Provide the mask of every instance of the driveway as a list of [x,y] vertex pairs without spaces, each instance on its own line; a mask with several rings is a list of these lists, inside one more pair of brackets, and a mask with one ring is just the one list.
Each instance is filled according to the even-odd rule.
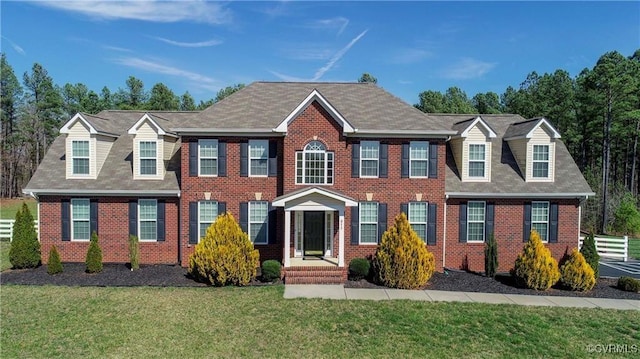
[[606,260],[601,260],[599,266],[599,275],[602,277],[615,277],[628,276],[638,278],[640,279],[640,261],[636,260],[631,260],[626,262],[622,261]]

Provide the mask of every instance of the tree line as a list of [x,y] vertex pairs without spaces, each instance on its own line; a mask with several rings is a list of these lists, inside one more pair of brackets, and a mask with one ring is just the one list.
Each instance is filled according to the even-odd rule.
[[[586,203],[582,227],[608,233],[613,223],[613,214],[623,202],[632,200],[636,207],[640,188],[640,169],[638,147],[638,138],[640,134],[640,48],[628,57],[614,51],[603,54],[592,68],[586,68],[574,77],[562,69],[542,74],[532,71],[518,87],[508,86],[501,95],[494,92],[478,93],[471,98],[459,87],[451,87],[444,92],[429,90],[420,93],[415,107],[427,113],[470,113],[493,114],[506,113],[519,114],[525,118],[545,117],[559,130],[567,147],[587,180],[597,195]],[[1,176],[0,197],[19,197],[22,188],[34,173],[48,147],[55,138],[61,125],[78,112],[97,113],[105,109],[194,111],[204,109],[245,86],[238,83],[220,90],[215,97],[197,104],[188,91],[179,96],[163,83],[157,83],[147,92],[142,80],[132,76],[127,79],[124,86],[113,92],[105,85],[98,94],[81,83],[57,86],[41,64],[36,63],[19,81],[3,53],[0,65],[1,127],[0,136]],[[365,72],[357,81],[377,83],[377,78]]]

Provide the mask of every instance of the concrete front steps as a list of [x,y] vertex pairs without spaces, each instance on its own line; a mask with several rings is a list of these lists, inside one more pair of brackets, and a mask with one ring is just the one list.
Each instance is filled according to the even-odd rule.
[[322,266],[297,266],[284,269],[284,282],[287,284],[344,284],[347,278],[346,268]]

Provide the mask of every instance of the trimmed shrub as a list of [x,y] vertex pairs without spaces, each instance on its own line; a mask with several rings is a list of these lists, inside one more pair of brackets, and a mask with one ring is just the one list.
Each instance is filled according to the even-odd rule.
[[590,265],[594,272],[594,276],[596,279],[599,278],[599,261],[600,257],[597,252],[593,232],[585,237],[583,244],[580,250],[580,252],[583,256],[587,263]]
[[86,272],[91,273],[96,273],[101,272],[103,268],[102,259],[102,252],[100,247],[98,243],[98,238],[97,233],[93,230],[91,237],[90,244],[87,252],[85,264],[86,264]]
[[62,265],[60,256],[55,245],[54,245],[50,251],[48,260],[47,273],[51,275],[57,274],[63,272],[63,267]]
[[267,260],[262,263],[261,272],[262,281],[271,282],[280,278],[281,276],[281,265],[279,261],[273,260]]
[[138,237],[134,235],[130,235],[129,240],[129,256],[131,268],[132,272],[134,270],[138,270],[139,268],[139,242]]
[[216,220],[207,230],[206,234],[196,246],[194,252],[189,259],[189,272],[192,277],[199,281],[207,282],[217,286],[231,284],[241,286],[246,285],[256,276],[259,265],[259,252],[254,247],[247,234],[243,232],[231,214],[226,213],[219,216]]
[[14,225],[11,245],[9,253],[9,260],[14,268],[33,268],[39,266],[41,259],[41,249],[34,226],[34,221],[27,205],[23,203],[22,209],[17,211]]
[[485,273],[487,277],[494,278],[496,274],[498,266],[498,262],[497,243],[495,238],[494,233],[490,233],[489,239],[485,245],[485,251],[484,249],[485,258]]
[[582,254],[577,249],[573,249],[571,254],[561,268],[561,283],[575,291],[587,291],[592,289],[596,282],[594,272],[590,265],[586,261]]
[[514,268],[511,273],[519,284],[528,288],[539,290],[546,290],[556,283],[560,277],[557,261],[552,257],[549,249],[543,244],[537,231],[531,230],[530,239],[525,245],[522,252],[517,257]]
[[431,277],[435,268],[435,263],[433,254],[429,252],[423,240],[412,229],[405,214],[401,213],[395,218],[394,225],[383,234],[382,240],[374,256],[373,265],[375,277],[378,282],[391,288],[414,289],[423,287]]
[[349,266],[348,275],[349,273],[349,279],[357,281],[362,279],[368,276],[371,266],[370,262],[364,258],[355,258],[350,261]]
[[624,291],[633,292],[640,292],[640,281],[636,279],[631,277],[623,276],[618,279],[617,286],[620,289]]

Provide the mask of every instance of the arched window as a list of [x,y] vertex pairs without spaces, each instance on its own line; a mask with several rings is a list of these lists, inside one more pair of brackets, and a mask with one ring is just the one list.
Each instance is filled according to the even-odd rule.
[[333,184],[334,153],[326,151],[326,147],[322,142],[314,140],[308,143],[305,147],[303,151],[296,152],[296,184]]

